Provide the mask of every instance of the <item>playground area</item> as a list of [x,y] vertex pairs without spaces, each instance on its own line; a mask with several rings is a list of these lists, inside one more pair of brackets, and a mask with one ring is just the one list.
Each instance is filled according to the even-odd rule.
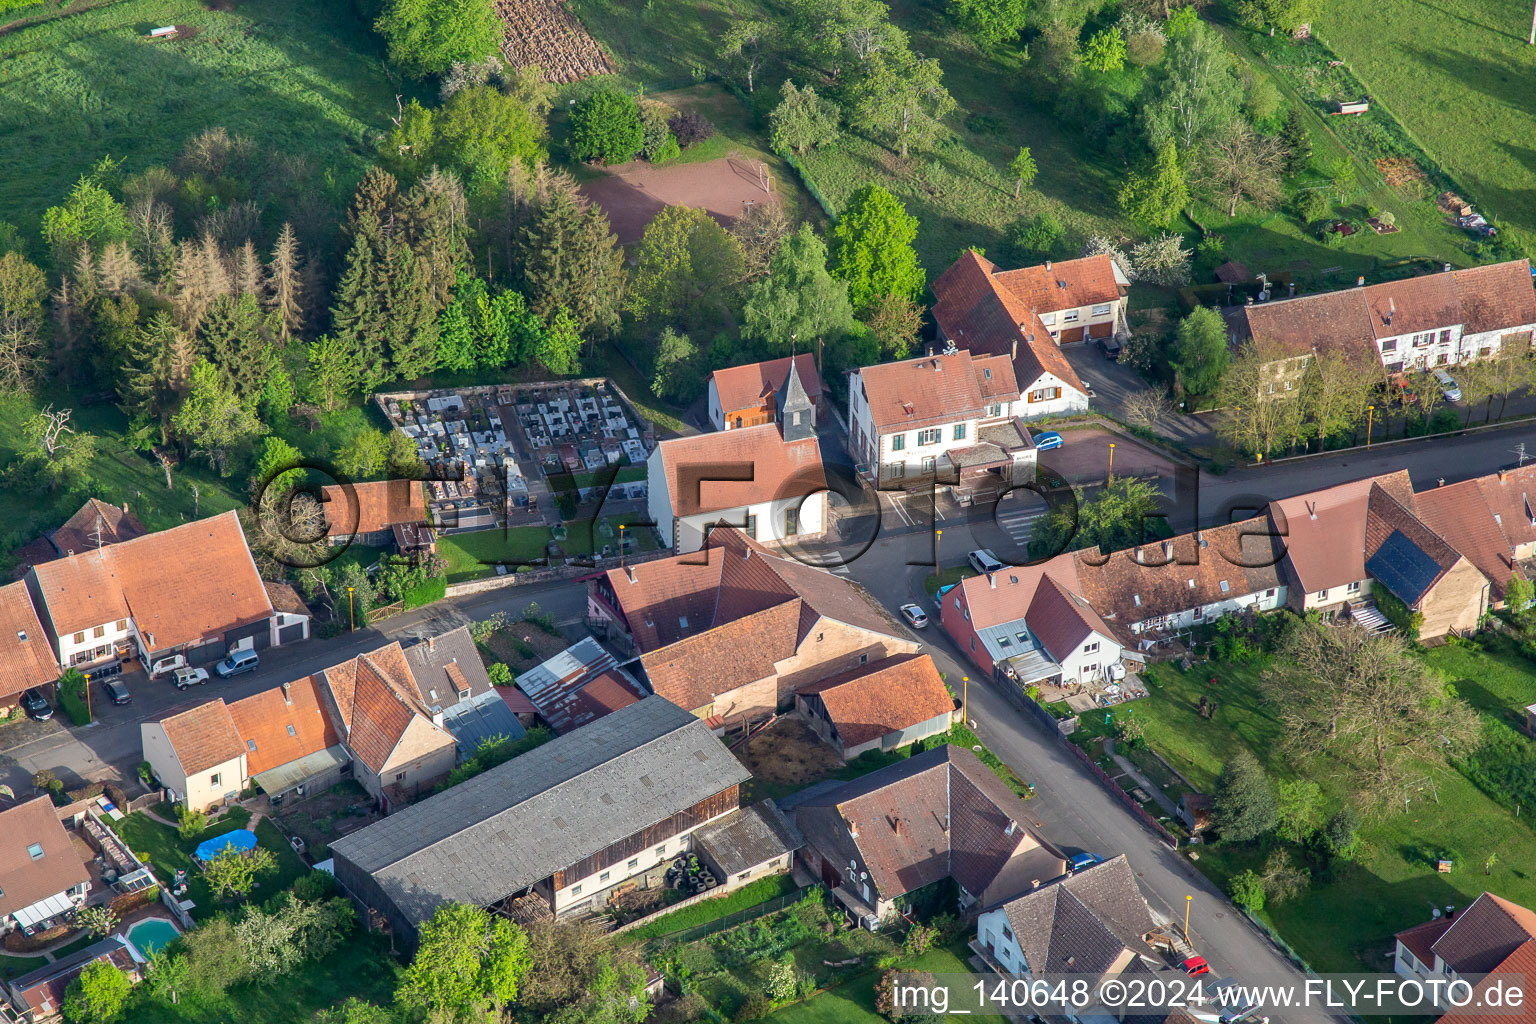
[[733,154],[713,161],[657,166],[641,160],[606,168],[602,177],[581,186],[584,193],[605,210],[620,244],[629,245],[639,241],[648,223],[666,206],[685,205],[705,210],[724,226],[743,214],[750,203],[779,201],[779,183],[775,170],[761,160]]

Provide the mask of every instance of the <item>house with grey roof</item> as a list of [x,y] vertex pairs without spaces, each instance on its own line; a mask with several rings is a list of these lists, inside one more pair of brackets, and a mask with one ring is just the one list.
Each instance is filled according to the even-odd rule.
[[794,853],[804,845],[804,838],[770,798],[750,807],[742,808],[698,830],[694,835],[694,846],[700,857],[712,870],[725,892],[764,876],[785,873],[790,870]]
[[337,841],[332,847],[336,878],[352,896],[384,916],[398,936],[413,945],[417,927],[446,902],[460,902],[498,910],[532,893],[540,897],[557,917],[602,906],[613,887],[647,873],[690,848],[695,830],[739,808],[739,788],[751,775],[700,719],[655,695],[621,709]]

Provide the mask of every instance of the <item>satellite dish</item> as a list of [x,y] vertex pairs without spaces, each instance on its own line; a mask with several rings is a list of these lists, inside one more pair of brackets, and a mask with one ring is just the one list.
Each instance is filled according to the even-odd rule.
[[868,877],[867,872],[860,872],[860,880],[867,880]]
[[851,859],[849,863],[849,868],[850,872],[857,870],[857,864],[856,860]]

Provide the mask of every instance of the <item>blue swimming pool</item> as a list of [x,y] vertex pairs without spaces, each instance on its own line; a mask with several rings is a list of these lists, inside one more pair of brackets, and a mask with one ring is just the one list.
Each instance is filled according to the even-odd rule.
[[133,924],[127,931],[127,938],[143,953],[147,956],[168,945],[180,935],[179,929],[170,921],[162,918],[149,918]]

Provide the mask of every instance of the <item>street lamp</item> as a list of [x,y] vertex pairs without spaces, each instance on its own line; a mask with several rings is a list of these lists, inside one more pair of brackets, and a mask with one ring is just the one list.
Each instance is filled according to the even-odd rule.
[[1372,404],[1368,406],[1368,424],[1367,443],[1366,447],[1369,448],[1371,444],[1371,438],[1373,422],[1374,410],[1375,406]]
[[969,728],[968,703],[968,676],[963,676],[962,716],[967,727]]
[[1109,442],[1109,453],[1108,476],[1112,481],[1113,462],[1114,450],[1116,446],[1114,442]]
[[942,564],[940,554],[940,548],[943,530],[939,529],[935,531],[936,542],[935,540],[935,563],[936,573],[942,572]]
[[625,548],[624,541],[626,524],[620,524],[619,529],[620,533],[619,538],[619,545],[620,567],[624,568],[624,560]]
[[1188,927],[1190,907],[1192,903],[1192,895],[1186,895],[1186,912],[1184,926],[1184,937],[1187,944],[1189,942],[1188,931]]
[[355,631],[354,601],[353,597],[354,587],[348,585],[347,590],[349,597],[349,631]]

